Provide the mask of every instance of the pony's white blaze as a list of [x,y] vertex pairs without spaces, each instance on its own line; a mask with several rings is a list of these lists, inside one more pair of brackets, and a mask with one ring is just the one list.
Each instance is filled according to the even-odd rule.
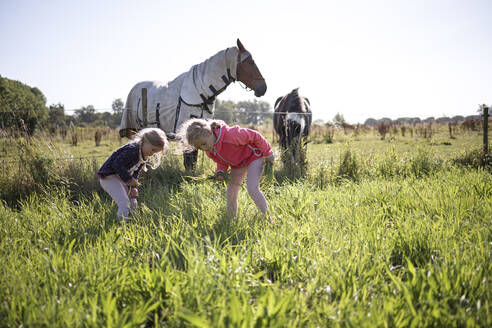
[[301,113],[297,113],[291,112],[287,114],[287,121],[293,121],[299,124],[299,125],[303,125],[304,124],[304,120],[303,116],[305,116]]
[[305,118],[303,114],[302,116],[300,126],[301,126],[300,131],[300,135],[302,136],[303,131],[304,131],[306,119]]
[[[298,138],[298,143],[301,144],[301,140],[302,138],[306,120],[303,113],[296,113],[292,112],[287,114],[287,122],[295,122],[300,126]],[[295,160],[295,159],[293,155],[293,160]]]

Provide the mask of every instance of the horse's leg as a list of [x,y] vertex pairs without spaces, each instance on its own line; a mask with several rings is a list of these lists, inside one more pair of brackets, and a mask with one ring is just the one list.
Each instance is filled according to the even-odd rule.
[[198,150],[196,150],[189,152],[185,152],[183,153],[184,161],[184,166],[187,171],[193,171],[195,170],[198,157]]

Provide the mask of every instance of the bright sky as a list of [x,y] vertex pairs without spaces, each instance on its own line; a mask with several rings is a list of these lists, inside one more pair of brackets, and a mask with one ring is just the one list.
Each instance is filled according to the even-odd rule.
[[[300,86],[300,94],[309,98],[315,119],[331,120],[339,112],[351,123],[362,122],[368,118],[433,117],[477,114],[479,104],[492,104],[492,0],[347,0],[343,1],[281,0],[206,0],[118,0],[45,0],[0,0],[0,75],[39,88],[47,98],[48,104],[61,103],[69,110],[91,105],[98,109],[110,109],[113,101],[118,98],[125,100],[134,83],[145,80],[169,81],[221,50],[235,45],[238,37],[252,54],[267,83],[267,93],[259,99],[273,104],[277,98]],[[222,100],[252,100],[255,96],[235,83],[218,97]]]

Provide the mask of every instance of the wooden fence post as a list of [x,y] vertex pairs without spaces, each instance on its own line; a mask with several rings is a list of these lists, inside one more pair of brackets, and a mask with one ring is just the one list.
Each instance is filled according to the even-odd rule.
[[142,97],[142,111],[144,127],[145,129],[147,126],[147,88],[143,88],[141,89]]
[[489,157],[488,150],[488,116],[489,118],[488,112],[489,108],[485,105],[482,105],[483,115],[483,143],[484,157],[485,161],[487,161]]

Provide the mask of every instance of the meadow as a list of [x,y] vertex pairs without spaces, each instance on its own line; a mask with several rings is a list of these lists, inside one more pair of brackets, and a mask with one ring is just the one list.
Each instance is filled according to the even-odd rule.
[[[460,132],[451,137],[446,126],[435,126],[433,134],[425,138],[396,131],[383,139],[373,130],[345,134],[338,129],[327,144],[322,131],[312,137],[307,149],[307,176],[296,177],[279,162],[265,173],[262,184],[275,224],[263,221],[244,188],[240,193],[238,220],[232,220],[225,215],[225,183],[212,180],[214,164],[200,153],[197,171],[192,174],[184,171],[181,157],[172,150],[159,170],[146,172],[142,178],[140,208],[130,222],[121,223],[116,220],[116,207],[99,187],[94,174],[107,155],[126,141],[118,139],[116,131],[107,131],[98,147],[94,145],[93,130],[81,131],[77,146],[58,136],[41,135],[34,138],[0,139],[0,151],[4,157],[0,175],[0,299],[0,326],[69,327],[455,327],[492,327],[492,169],[479,160],[482,138],[480,131]],[[271,139],[271,129],[265,128],[264,134]]]

